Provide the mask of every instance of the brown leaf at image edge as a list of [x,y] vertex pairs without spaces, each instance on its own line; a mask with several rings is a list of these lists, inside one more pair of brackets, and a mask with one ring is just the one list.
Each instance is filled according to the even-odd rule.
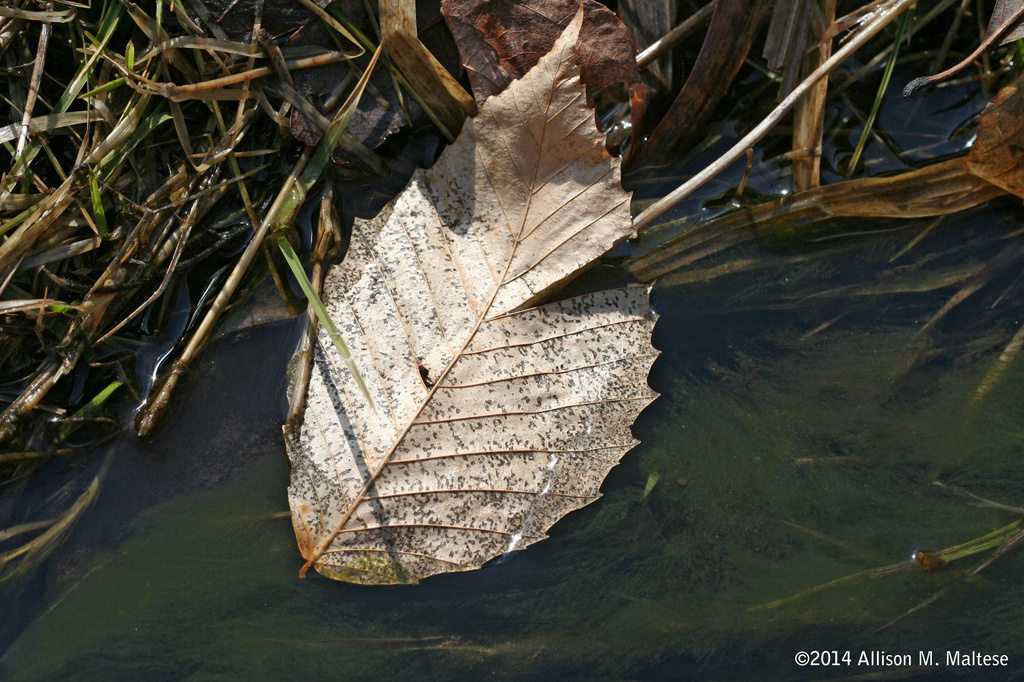
[[1024,197],[1024,109],[1024,94],[1022,88],[1024,76],[1001,89],[987,106],[979,120],[976,139],[967,158],[967,168],[975,175],[1017,196]]

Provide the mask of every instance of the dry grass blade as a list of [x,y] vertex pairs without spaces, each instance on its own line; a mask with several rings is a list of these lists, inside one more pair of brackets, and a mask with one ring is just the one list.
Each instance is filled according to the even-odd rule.
[[[814,189],[820,185],[821,146],[824,128],[825,106],[828,90],[828,78],[822,78],[794,108],[794,122],[793,145],[794,152],[793,169],[794,188],[798,192]],[[828,61],[831,54],[831,41],[821,37],[816,48],[802,60],[807,72]],[[823,4],[821,18],[823,23],[822,36],[828,32],[835,19],[835,0],[826,0]]]
[[[22,260],[20,267],[26,269],[33,268],[87,253],[101,247],[104,241],[101,236],[93,237],[65,243],[27,257]],[[81,213],[84,218],[87,214]]]
[[15,154],[16,157],[20,157],[24,151],[29,132],[29,126],[40,86],[45,65],[49,40],[52,30],[52,22],[44,22],[40,31],[30,84],[23,111],[21,130]]
[[975,206],[1004,193],[1001,189],[968,172],[962,157],[886,178],[871,178],[836,183],[729,213],[707,221],[676,234],[663,235],[671,226],[661,227],[643,240],[626,268],[642,281],[649,281],[728,247],[753,238],[756,232],[777,228],[792,231],[819,221],[840,217],[914,218],[941,215]]
[[0,583],[11,581],[26,574],[47,557],[57,546],[96,498],[108,471],[113,455],[112,449],[105,458],[89,486],[82,492],[71,506],[55,520],[45,522],[46,530],[28,542],[14,549],[0,555]]
[[57,521],[54,519],[46,519],[44,520],[21,524],[0,530],[0,542],[5,542],[11,538],[27,533],[35,532],[51,526]]
[[978,387],[972,398],[972,403],[980,403],[993,390],[1005,375],[1012,363],[1018,356],[1022,347],[1024,347],[1024,325],[1022,325],[1002,351]]
[[447,130],[454,135],[460,130],[464,119],[476,113],[476,105],[472,97],[440,64],[417,37],[415,3],[407,0],[382,0],[379,4],[381,17],[380,21],[383,45],[410,83],[412,89],[422,97]]
[[968,66],[994,44],[998,38],[1011,28],[1014,24],[1024,16],[1024,3],[1009,16],[999,28],[989,34],[970,55],[956,65],[940,73],[930,76],[920,77],[907,84],[903,91],[904,97],[913,98],[920,89],[926,85],[946,79],[960,71]]
[[950,491],[957,495],[967,497],[976,501],[977,506],[1004,510],[1015,514],[1024,516],[1024,507],[1014,506],[1003,504],[980,496],[972,492],[954,485],[949,484],[936,480],[933,485]]
[[[62,128],[90,123],[99,120],[102,116],[96,111],[83,111],[49,115],[36,117],[29,119],[27,126],[15,124],[0,127],[0,144],[11,141],[17,138],[21,130],[27,130],[28,135],[44,132],[51,132]],[[5,211],[13,206],[10,196],[4,206]]]
[[[228,86],[239,84],[273,75],[276,70],[271,66],[254,68],[234,74],[197,83],[182,85],[157,82],[125,69],[123,73],[128,83],[138,92],[166,98],[173,102],[181,102],[191,100],[243,100],[256,96],[253,92],[244,88],[235,89]],[[287,68],[295,70],[322,66],[339,62],[347,58],[344,53],[331,52],[320,55],[286,61]],[[115,63],[118,68],[123,68]]]
[[135,68],[142,67],[152,59],[169,50],[179,50],[191,48],[206,50],[212,53],[221,53],[255,57],[261,55],[257,43],[243,43],[234,41],[192,36],[181,36],[174,38],[169,38],[156,44],[143,55],[135,58]]
[[43,11],[37,11],[25,10],[20,8],[0,6],[0,17],[50,23],[66,23],[74,21],[76,17],[76,10],[72,8],[56,11],[51,10]]

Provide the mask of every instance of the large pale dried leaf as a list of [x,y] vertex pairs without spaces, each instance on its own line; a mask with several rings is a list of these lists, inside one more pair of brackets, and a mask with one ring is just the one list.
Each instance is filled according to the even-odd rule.
[[1009,192],[1024,197],[1024,94],[1022,90],[1023,76],[998,92],[983,112],[979,120],[977,136],[967,160],[967,168],[975,175]]
[[362,583],[410,583],[435,573],[473,569],[496,556],[538,541],[559,517],[596,499],[604,475],[636,443],[629,430],[636,416],[656,395],[645,382],[656,353],[649,342],[653,319],[644,287],[618,289],[533,308],[522,307],[632,233],[628,194],[619,187],[619,161],[608,156],[584,97],[574,56],[578,20],[529,74],[487,103],[430,170],[417,172],[405,192],[372,221],[356,222],[347,259],[330,272],[323,292],[326,306],[351,347],[377,407],[367,404],[329,341],[321,337],[302,422],[284,429],[293,469],[289,493],[294,527],[301,553],[324,576]]
[[[476,99],[478,103],[502,91],[510,83],[530,70],[551,48],[580,6],[580,0],[534,0],[530,3],[510,2],[503,0],[443,0],[441,10],[456,41]],[[641,80],[635,59],[636,51],[624,26],[613,13],[595,0],[582,0],[585,16],[578,47],[578,59],[584,85],[600,87],[621,83],[634,83]]]

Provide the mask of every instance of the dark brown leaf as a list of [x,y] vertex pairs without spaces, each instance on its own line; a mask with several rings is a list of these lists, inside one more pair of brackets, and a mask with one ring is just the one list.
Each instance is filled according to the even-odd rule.
[[[538,0],[529,3],[509,2],[505,0],[443,0],[441,10],[456,41],[477,103],[481,104],[486,98],[502,91],[514,80],[521,77],[547,53],[580,6],[579,0]],[[584,0],[584,22],[577,46],[582,83],[591,87],[601,87],[619,83],[634,83],[640,81],[635,59],[636,51],[623,25],[612,12],[593,0]]]
[[973,174],[1014,194],[1024,197],[1024,110],[1023,76],[998,92],[980,117],[976,140],[967,159],[967,167]]
[[[988,38],[1001,28],[1020,8],[1023,0],[996,0],[985,37]],[[1018,19],[1002,38],[999,44],[1003,45],[1024,38],[1024,20]]]
[[[402,110],[396,105],[385,107],[374,99],[363,97],[347,128],[347,133],[370,149],[374,149],[384,142],[387,137],[396,132],[407,122]],[[319,126],[297,110],[292,110],[289,122],[290,131],[294,137],[310,147],[316,145],[322,137],[322,131]],[[376,83],[385,92],[388,100],[393,101],[393,92],[389,82]],[[334,156],[339,159],[348,159],[337,149]],[[408,106],[415,108],[416,114],[421,112],[414,102],[407,102]],[[338,112],[332,111],[326,114],[325,118],[329,120]],[[334,108],[340,109],[342,101]]]
[[[376,69],[371,79],[372,95],[363,97],[347,128],[347,133],[371,149],[376,148],[390,135],[408,122],[394,90],[393,80],[385,69]],[[348,64],[340,63],[316,68],[297,71],[292,74],[296,90],[319,109],[326,120],[330,120],[343,105],[344,97],[340,98],[329,111],[321,105],[333,92],[341,81],[351,73]],[[322,128],[298,110],[293,108],[290,119],[290,129],[293,136],[311,147],[318,143],[322,134]],[[296,36],[299,45],[317,45],[327,48],[331,45],[331,38],[320,23],[314,21],[299,31]],[[410,116],[418,122],[422,112],[411,97],[406,97],[405,104]],[[355,61],[360,68],[366,68],[370,58],[368,53]],[[337,150],[336,157],[347,158]]]

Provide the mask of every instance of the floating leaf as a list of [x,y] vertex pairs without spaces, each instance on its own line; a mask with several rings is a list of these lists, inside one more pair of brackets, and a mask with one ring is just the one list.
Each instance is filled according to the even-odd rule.
[[330,271],[322,295],[330,314],[351,345],[377,408],[372,410],[328,341],[320,338],[301,424],[289,424],[284,431],[293,469],[289,496],[300,552],[317,571],[332,578],[371,584],[414,582],[435,573],[475,569],[490,559],[534,543],[559,517],[594,500],[607,471],[636,443],[629,430],[636,416],[656,395],[645,382],[656,353],[649,341],[654,320],[644,287],[628,287],[532,308],[535,301],[632,232],[628,194],[619,186],[619,160],[609,157],[584,99],[574,52],[581,12],[536,68],[497,97],[491,98],[429,171],[418,171],[405,191],[374,220],[356,222],[346,260]]

